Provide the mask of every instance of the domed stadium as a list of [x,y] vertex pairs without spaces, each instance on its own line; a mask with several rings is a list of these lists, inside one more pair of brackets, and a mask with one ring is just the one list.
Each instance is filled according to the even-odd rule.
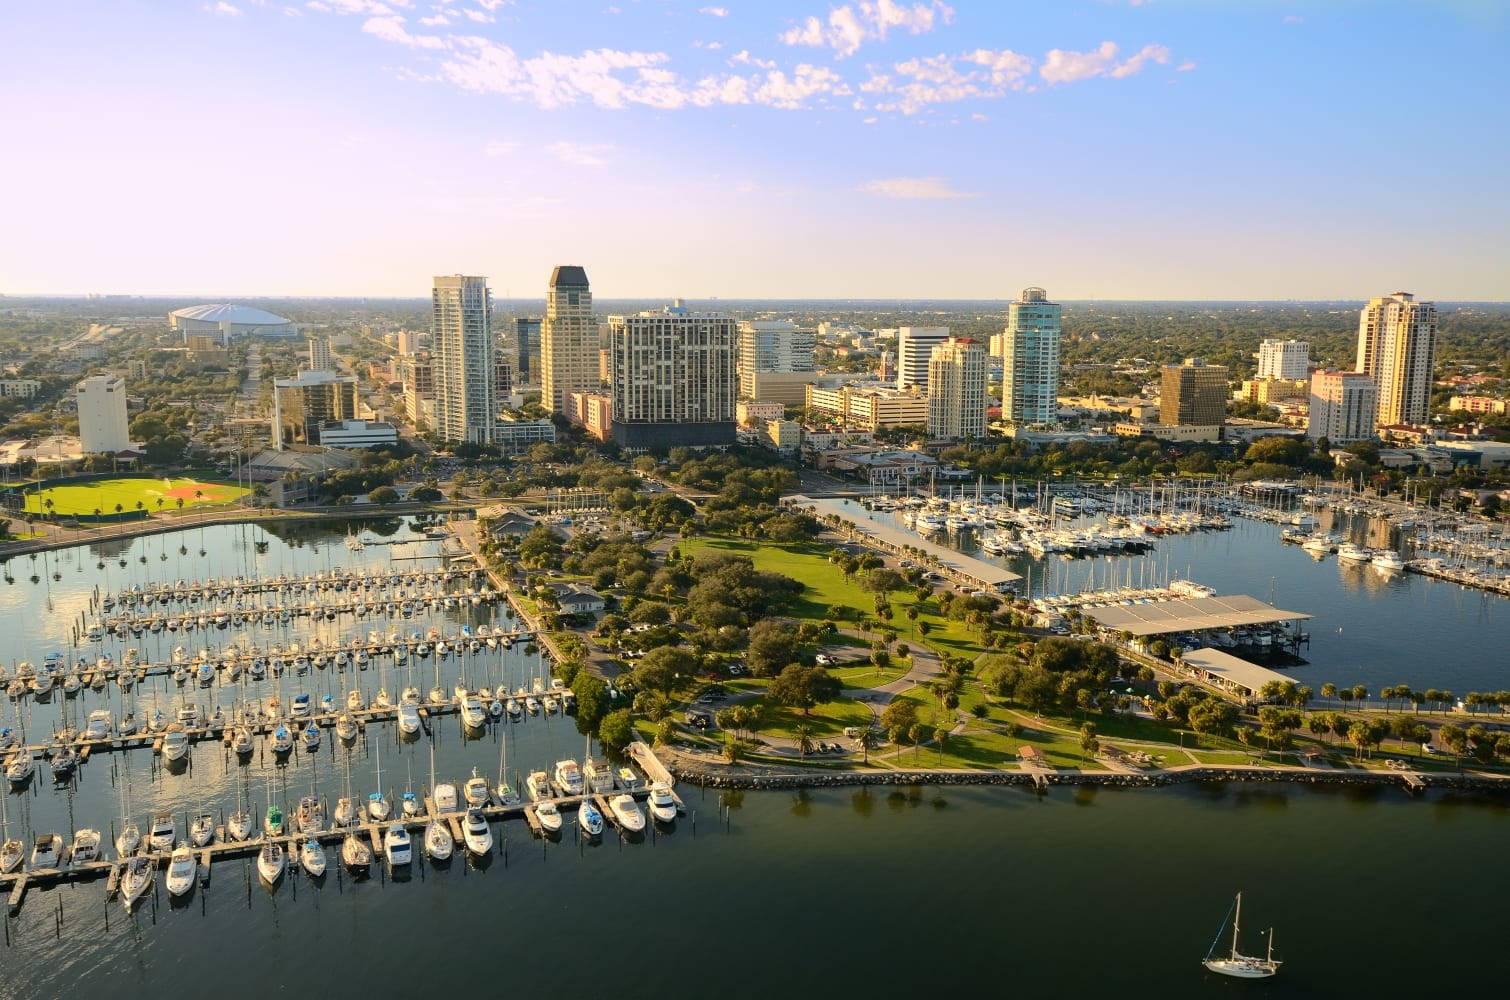
[[288,319],[258,308],[234,304],[209,304],[182,308],[169,313],[170,329],[182,333],[186,343],[190,336],[218,336],[223,344],[237,338],[250,337],[295,338],[298,334],[295,325]]

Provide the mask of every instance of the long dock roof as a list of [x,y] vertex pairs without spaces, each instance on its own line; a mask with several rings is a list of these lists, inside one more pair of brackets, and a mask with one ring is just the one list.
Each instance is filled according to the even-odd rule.
[[1310,615],[1276,608],[1248,595],[1231,595],[1105,607],[1085,608],[1083,613],[1105,628],[1138,636],[1160,635],[1190,631],[1277,623],[1310,619]]

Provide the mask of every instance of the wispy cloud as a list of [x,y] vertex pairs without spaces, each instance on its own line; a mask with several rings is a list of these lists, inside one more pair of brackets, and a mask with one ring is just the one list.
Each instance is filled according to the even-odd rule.
[[941,0],[909,5],[891,0],[865,0],[857,4],[847,4],[830,10],[826,23],[815,16],[810,16],[778,36],[779,40],[789,46],[828,47],[841,59],[854,54],[866,41],[884,41],[891,30],[900,29],[915,35],[931,32],[937,23],[951,24],[955,11]]
[[974,198],[976,194],[955,190],[946,179],[935,176],[925,177],[898,177],[872,180],[860,185],[858,191],[883,198],[913,200],[940,200]]
[[505,156],[514,152],[520,148],[520,142],[512,140],[492,140],[485,145],[484,150],[485,155],[491,157]]
[[1293,25],[1304,23],[1304,18],[1297,15],[1287,15],[1282,20],[1282,24]]
[[1050,84],[1068,83],[1099,77],[1124,78],[1139,73],[1149,61],[1162,64],[1169,62],[1170,53],[1167,47],[1150,43],[1125,60],[1118,61],[1119,47],[1112,41],[1103,41],[1097,49],[1089,52],[1055,49],[1049,50],[1039,71],[1042,78]]
[[583,144],[562,140],[551,143],[543,148],[546,153],[567,164],[586,167],[603,167],[608,165],[610,161],[607,154],[615,150],[613,146],[605,144]]
[[362,31],[384,41],[415,48],[438,50],[445,47],[445,41],[438,36],[422,34],[412,34],[406,29],[404,17],[396,15],[389,15],[368,18],[362,25]]
[[1176,67],[1176,71],[1182,73],[1192,71],[1197,68],[1197,63],[1193,60],[1184,60]]
[[700,14],[720,18],[728,17],[729,12],[727,8],[719,6],[705,6],[698,9]]
[[216,16],[235,17],[241,15],[241,10],[237,7],[223,0],[219,0],[219,2],[212,4],[206,4],[203,10]]

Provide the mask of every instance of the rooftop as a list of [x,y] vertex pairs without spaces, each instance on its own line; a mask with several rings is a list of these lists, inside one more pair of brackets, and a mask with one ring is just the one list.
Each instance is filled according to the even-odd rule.
[[554,268],[549,283],[550,287],[570,286],[587,288],[589,284],[584,267],[572,265],[561,265]]
[[210,322],[246,325],[282,325],[290,323],[288,319],[258,308],[232,304],[206,304],[174,310],[170,315],[177,318]]
[[1135,636],[1163,635],[1172,633],[1275,623],[1311,619],[1311,615],[1278,609],[1247,595],[1232,595],[1084,609],[1084,613],[1103,627],[1115,631],[1126,631]]
[[1181,662],[1187,667],[1199,670],[1230,688],[1243,689],[1255,695],[1270,681],[1287,682],[1293,679],[1285,675],[1216,649],[1203,648],[1184,654]]

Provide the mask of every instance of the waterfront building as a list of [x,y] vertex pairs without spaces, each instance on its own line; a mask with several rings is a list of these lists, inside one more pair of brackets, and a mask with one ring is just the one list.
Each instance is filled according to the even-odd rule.
[[1187,358],[1182,365],[1163,365],[1160,417],[1160,423],[1167,425],[1221,426],[1225,418],[1228,380],[1226,366],[1206,365],[1201,358]]
[[551,413],[564,413],[566,392],[596,392],[599,387],[599,339],[597,322],[593,313],[591,291],[584,267],[562,265],[553,270],[547,290],[547,306],[540,336],[542,403]]
[[900,327],[897,331],[897,390],[904,390],[915,387],[921,392],[926,392],[929,366],[932,349],[950,337],[949,327]]
[[436,422],[431,430],[444,441],[489,444],[497,417],[495,394],[494,336],[491,331],[491,296],[484,277],[459,275],[435,276],[432,289],[431,335],[434,353],[434,370]]
[[805,387],[814,380],[815,330],[801,327],[789,320],[745,321],[739,324],[738,345],[739,396],[745,399],[800,406],[805,398]]
[[308,369],[314,371],[336,371],[336,366],[329,337],[312,337],[309,342],[309,360]]
[[951,338],[934,347],[930,358],[928,380],[928,434],[934,439],[967,440],[983,438],[986,432],[987,386],[986,351],[973,340]]
[[1374,421],[1377,408],[1377,388],[1372,378],[1361,372],[1318,371],[1312,374],[1307,435],[1312,441],[1324,437],[1335,444],[1374,438]]
[[1309,343],[1295,340],[1265,339],[1260,344],[1256,377],[1259,381],[1268,379],[1296,381],[1305,379],[1309,372]]
[[305,371],[290,379],[273,379],[272,446],[279,451],[290,445],[311,445],[320,443],[320,427],[325,424],[357,419],[358,413],[357,378],[328,372]]
[[125,380],[116,375],[95,375],[82,380],[76,387],[76,397],[80,447],[85,454],[118,453],[130,450],[132,445],[129,438]]
[[1375,426],[1423,423],[1427,421],[1438,329],[1436,308],[1434,302],[1417,302],[1410,293],[1396,292],[1389,296],[1372,298],[1360,312],[1356,370],[1371,377],[1377,387],[1378,403]]
[[1009,305],[1007,327],[1000,336],[1000,355],[1003,366],[1002,416],[1004,420],[1029,424],[1057,423],[1057,401],[1059,381],[1061,325],[1061,306],[1048,301],[1044,289],[1030,286],[1022,290],[1019,299]]
[[735,359],[736,321],[726,313],[689,311],[678,301],[660,311],[609,317],[608,328],[611,357],[612,439],[632,448],[684,445],[697,446],[731,444],[735,439],[735,405],[738,385]]

